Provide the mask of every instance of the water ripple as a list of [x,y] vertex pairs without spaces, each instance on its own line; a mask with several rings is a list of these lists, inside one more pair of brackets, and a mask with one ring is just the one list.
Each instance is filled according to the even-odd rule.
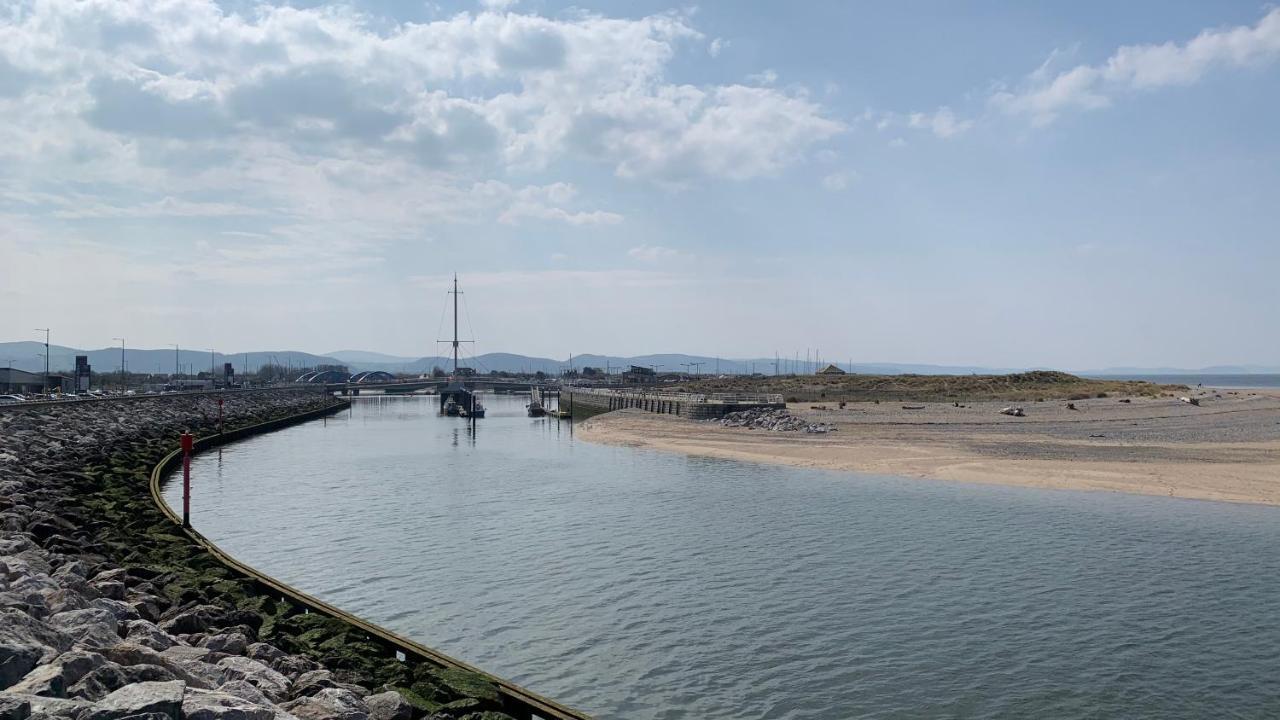
[[361,398],[351,414],[249,440],[194,462],[194,523],[235,556],[332,603],[603,718],[682,720],[693,718],[1172,718],[1280,716],[1280,513],[1277,509],[1152,498],[933,483],[696,459],[572,442],[568,424],[526,419],[521,400],[498,397],[473,443],[458,420],[436,417],[430,400]]

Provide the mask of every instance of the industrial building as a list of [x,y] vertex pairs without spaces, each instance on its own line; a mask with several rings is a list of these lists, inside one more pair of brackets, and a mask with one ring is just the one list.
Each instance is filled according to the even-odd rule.
[[[0,368],[0,392],[7,394],[18,393],[22,394],[43,393],[45,388],[44,373],[33,373],[13,368]],[[72,392],[74,387],[74,382],[72,378],[58,374],[50,373],[48,381],[49,391]]]

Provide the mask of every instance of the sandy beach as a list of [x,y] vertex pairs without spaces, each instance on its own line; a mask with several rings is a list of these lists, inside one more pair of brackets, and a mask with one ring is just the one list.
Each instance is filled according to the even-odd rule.
[[1192,395],[1200,401],[1198,408],[1173,398],[1103,398],[1075,401],[1073,411],[1064,400],[1022,403],[1027,417],[1009,417],[998,412],[1010,403],[974,402],[957,407],[950,403],[850,403],[842,410],[835,403],[791,404],[788,409],[810,421],[833,423],[839,430],[826,434],[750,430],[631,410],[593,417],[578,427],[579,437],[590,441],[719,458],[908,477],[1045,488],[1119,492],[1221,501],[1280,505],[1280,390],[1219,390],[1198,388]]

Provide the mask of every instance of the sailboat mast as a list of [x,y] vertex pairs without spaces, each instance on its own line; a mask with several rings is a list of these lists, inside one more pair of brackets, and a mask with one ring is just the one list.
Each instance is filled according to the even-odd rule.
[[453,318],[453,339],[452,343],[453,351],[453,367],[454,375],[457,375],[458,367],[458,354],[459,344],[457,332],[458,332],[458,300],[457,277],[455,272],[453,294],[454,307]]

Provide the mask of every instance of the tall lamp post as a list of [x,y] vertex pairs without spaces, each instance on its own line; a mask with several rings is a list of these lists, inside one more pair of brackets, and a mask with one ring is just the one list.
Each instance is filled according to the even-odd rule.
[[209,348],[211,354],[210,357],[211,366],[210,364],[210,389],[216,389],[215,372],[214,373],[215,365],[215,349]]
[[38,332],[44,332],[46,336],[44,344],[45,346],[45,351],[44,355],[45,359],[45,369],[43,381],[43,392],[47,395],[49,391],[49,349],[50,329],[45,328],[43,329],[34,329]]
[[171,344],[175,351],[175,362],[174,379],[176,380],[179,373],[179,344]]
[[118,340],[121,344],[121,356],[120,387],[122,393],[126,390],[126,382],[125,375],[126,371],[125,362],[125,339],[122,337],[117,337],[112,340]]

